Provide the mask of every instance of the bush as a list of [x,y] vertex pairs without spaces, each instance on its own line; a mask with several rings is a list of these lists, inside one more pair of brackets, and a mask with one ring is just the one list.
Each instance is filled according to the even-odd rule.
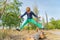
[[1,31],[0,32],[0,39],[2,40],[8,36],[8,35],[7,31],[3,31],[5,30]]
[[45,29],[55,29],[55,26],[51,24],[47,24],[49,25],[45,25]]

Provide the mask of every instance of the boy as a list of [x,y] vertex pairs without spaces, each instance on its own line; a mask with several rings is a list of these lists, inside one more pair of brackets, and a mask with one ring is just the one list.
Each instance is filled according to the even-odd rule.
[[35,16],[38,20],[38,16],[33,13],[30,9],[30,7],[28,7],[27,6],[26,11],[21,17],[19,15],[19,18],[21,18],[26,15],[27,15],[27,19],[20,27],[20,29],[15,29],[19,31],[23,29],[26,24],[30,22],[34,24],[39,28],[42,28],[42,24],[37,23],[32,17],[33,16]]

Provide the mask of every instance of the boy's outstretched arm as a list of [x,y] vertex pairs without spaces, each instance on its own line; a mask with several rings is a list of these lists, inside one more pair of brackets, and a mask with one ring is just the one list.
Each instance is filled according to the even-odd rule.
[[26,12],[21,16],[19,17],[23,18],[24,15],[25,17],[26,13]]
[[38,17],[36,14],[35,15],[33,11],[32,13],[37,19]]
[[34,15],[34,12],[31,13],[37,18],[41,18],[42,17],[38,17],[35,13]]

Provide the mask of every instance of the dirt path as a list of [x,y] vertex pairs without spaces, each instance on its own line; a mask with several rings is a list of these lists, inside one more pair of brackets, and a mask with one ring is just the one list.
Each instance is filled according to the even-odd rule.
[[[4,39],[5,40],[25,40],[26,36],[30,35],[34,33],[36,33],[36,31],[32,30],[31,30],[28,32],[27,30],[20,32],[19,32],[15,30],[16,31],[8,31],[9,36]],[[60,30],[47,30],[49,31],[45,31],[46,39],[42,39],[45,40],[60,40]]]
[[60,30],[50,30],[46,32],[46,36],[48,40],[60,40]]
[[[50,31],[45,31],[46,39],[43,40],[60,40],[60,31],[58,30],[48,30]],[[24,37],[29,35],[35,33],[35,31],[30,31],[28,34],[28,31],[24,31],[19,33],[19,34],[23,35],[21,36],[22,40],[24,40]]]

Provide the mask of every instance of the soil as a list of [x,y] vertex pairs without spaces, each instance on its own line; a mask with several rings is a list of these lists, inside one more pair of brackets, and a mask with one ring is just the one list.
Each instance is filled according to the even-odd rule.
[[[31,35],[37,32],[35,30],[29,30],[29,31],[28,30],[24,30],[25,31],[7,30],[7,31],[5,30],[8,33],[8,36],[3,39],[3,40],[25,40],[25,39],[28,35]],[[55,29],[55,30],[46,30],[44,32],[46,37],[45,39],[40,39],[40,40],[60,40],[60,30],[57,30]],[[1,31],[1,30],[0,30]],[[1,40],[2,40],[2,39]]]

